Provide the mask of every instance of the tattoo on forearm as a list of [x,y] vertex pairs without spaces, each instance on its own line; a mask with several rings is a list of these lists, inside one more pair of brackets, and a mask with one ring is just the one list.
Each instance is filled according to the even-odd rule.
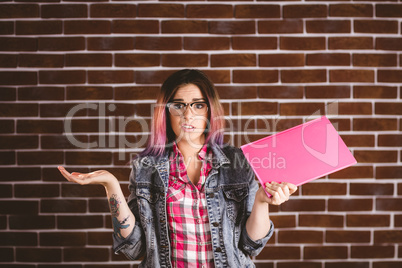
[[109,201],[110,211],[111,209],[112,220],[114,231],[114,232],[118,237],[123,238],[121,234],[121,229],[125,229],[129,227],[131,225],[129,224],[125,224],[128,220],[130,216],[129,214],[124,220],[120,221],[117,219],[120,214],[120,206],[121,202],[117,195],[113,194],[110,198]]

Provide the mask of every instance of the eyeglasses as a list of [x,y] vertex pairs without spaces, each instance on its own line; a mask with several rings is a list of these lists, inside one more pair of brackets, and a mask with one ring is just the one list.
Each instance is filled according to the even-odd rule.
[[166,104],[170,113],[175,116],[180,116],[184,114],[188,106],[190,107],[193,114],[198,115],[204,115],[206,114],[208,110],[208,106],[206,102],[197,102],[189,103],[175,102],[171,102]]

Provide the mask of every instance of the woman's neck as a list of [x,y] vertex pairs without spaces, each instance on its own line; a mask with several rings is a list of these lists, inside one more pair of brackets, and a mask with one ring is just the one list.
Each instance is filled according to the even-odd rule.
[[191,157],[198,154],[201,149],[204,145],[205,139],[203,139],[198,142],[192,142],[194,141],[189,142],[183,139],[176,143],[180,151],[185,158],[190,157]]

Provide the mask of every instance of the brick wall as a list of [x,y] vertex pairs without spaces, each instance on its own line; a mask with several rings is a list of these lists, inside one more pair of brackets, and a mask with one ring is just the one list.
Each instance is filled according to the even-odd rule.
[[70,170],[85,172],[98,169],[108,169],[118,177],[126,194],[130,155],[140,151],[149,132],[151,106],[161,82],[173,71],[187,67],[203,69],[216,84],[224,104],[228,126],[226,140],[238,146],[244,143],[302,123],[312,115],[328,115],[357,159],[357,165],[301,187],[292,200],[280,207],[270,207],[277,229],[267,248],[255,259],[258,267],[279,268],[313,268],[356,267],[361,268],[402,267],[402,170],[401,166],[402,94],[402,74],[401,1],[172,1],[51,1],[2,1],[0,8],[0,255],[0,267],[136,267],[134,263],[111,253],[111,223],[104,191],[100,186],[80,186],[68,183],[59,175],[56,165],[64,165]]

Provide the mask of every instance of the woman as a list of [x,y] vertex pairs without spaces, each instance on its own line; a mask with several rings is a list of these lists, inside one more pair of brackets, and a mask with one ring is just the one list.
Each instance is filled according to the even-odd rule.
[[[114,247],[116,253],[123,253],[131,260],[143,257],[140,267],[254,267],[250,257],[258,254],[264,247],[273,232],[273,225],[269,217],[269,204],[278,205],[286,201],[297,188],[291,183],[269,183],[259,188],[252,171],[240,149],[223,144],[223,133],[224,123],[223,110],[216,91],[212,83],[202,71],[185,69],[174,73],[163,83],[154,112],[151,135],[147,147],[133,163],[129,187],[131,194],[126,202],[117,179],[107,171],[97,171],[87,174],[69,173],[62,167],[58,168],[67,180],[82,184],[100,184],[105,187],[112,215]],[[272,194],[269,198],[265,192]]]

